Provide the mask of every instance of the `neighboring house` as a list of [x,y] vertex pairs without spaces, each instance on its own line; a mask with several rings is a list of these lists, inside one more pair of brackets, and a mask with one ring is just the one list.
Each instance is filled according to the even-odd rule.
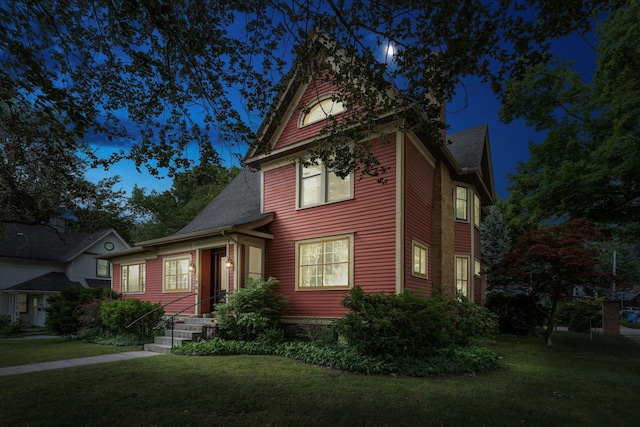
[[111,229],[93,233],[72,232],[64,228],[64,221],[59,220],[48,226],[40,225],[6,224],[0,233],[0,314],[10,316],[12,321],[19,319],[30,325],[41,326],[45,325],[47,300],[49,296],[58,294],[62,289],[74,287],[98,287],[109,288],[111,283],[111,266],[109,261],[96,259],[95,256],[104,253],[119,251],[130,247],[115,230]]
[[291,79],[279,97],[276,109],[282,113],[282,119],[275,123],[265,123],[259,131],[261,138],[246,155],[245,162],[254,170],[246,169],[187,226],[170,236],[136,244],[134,248],[104,257],[113,262],[113,290],[133,297],[164,304],[166,313],[206,315],[220,296],[245,286],[248,277],[274,277],[280,281],[275,290],[289,298],[286,322],[320,321],[338,317],[346,313],[339,303],[351,287],[359,284],[367,292],[401,293],[406,290],[425,291],[428,296],[440,289],[451,297],[458,291],[477,304],[484,303],[485,286],[481,263],[479,223],[484,211],[495,199],[487,125],[448,135],[446,147],[435,143],[414,132],[397,129],[387,123],[379,128],[385,136],[372,140],[373,151],[382,165],[391,166],[383,186],[376,178],[349,176],[342,180],[323,165],[307,167],[296,161],[310,143],[317,140],[327,113],[337,116],[346,112],[344,106],[331,100],[334,89],[325,83],[297,83]]

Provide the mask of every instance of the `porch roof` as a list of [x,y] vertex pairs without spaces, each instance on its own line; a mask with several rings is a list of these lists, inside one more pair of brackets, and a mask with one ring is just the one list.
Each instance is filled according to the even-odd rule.
[[71,281],[64,273],[58,272],[51,272],[40,276],[2,290],[3,292],[12,293],[26,293],[41,292],[45,293],[50,292],[57,292],[67,288],[82,288],[82,285],[78,282]]

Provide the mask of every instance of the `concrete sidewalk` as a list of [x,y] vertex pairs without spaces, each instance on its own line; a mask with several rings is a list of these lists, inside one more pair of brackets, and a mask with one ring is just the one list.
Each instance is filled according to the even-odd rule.
[[158,356],[160,353],[145,351],[132,351],[128,352],[118,353],[96,356],[49,362],[7,367],[0,368],[0,376],[19,374],[33,372],[56,369],[73,367],[86,365],[112,362],[144,357]]

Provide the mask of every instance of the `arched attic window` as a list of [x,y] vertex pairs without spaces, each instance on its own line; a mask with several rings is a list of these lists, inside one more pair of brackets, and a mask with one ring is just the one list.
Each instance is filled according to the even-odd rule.
[[320,100],[311,106],[302,113],[300,123],[300,127],[308,125],[317,122],[346,111],[345,105],[341,101],[336,101],[330,97]]

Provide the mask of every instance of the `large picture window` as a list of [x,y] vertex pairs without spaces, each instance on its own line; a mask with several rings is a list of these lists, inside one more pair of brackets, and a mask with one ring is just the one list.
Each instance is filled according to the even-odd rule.
[[466,187],[456,186],[455,209],[455,219],[462,221],[468,221],[468,191]]
[[174,259],[165,260],[164,265],[164,292],[176,292],[189,291],[191,287],[190,284],[190,272],[189,270],[190,258],[180,258]]
[[413,260],[412,275],[418,277],[427,279],[427,271],[428,259],[428,250],[426,245],[414,240],[413,243],[413,248],[412,252]]
[[307,166],[300,164],[299,203],[300,207],[314,206],[336,201],[348,199],[352,196],[352,175],[342,178],[338,177],[335,172],[327,168],[321,163]]
[[121,268],[121,291],[124,293],[140,293],[145,292],[146,276],[146,272],[145,263],[140,264],[122,265]]
[[338,236],[328,238],[296,242],[297,256],[297,279],[298,289],[326,289],[347,288],[351,286],[352,256],[352,236]]

